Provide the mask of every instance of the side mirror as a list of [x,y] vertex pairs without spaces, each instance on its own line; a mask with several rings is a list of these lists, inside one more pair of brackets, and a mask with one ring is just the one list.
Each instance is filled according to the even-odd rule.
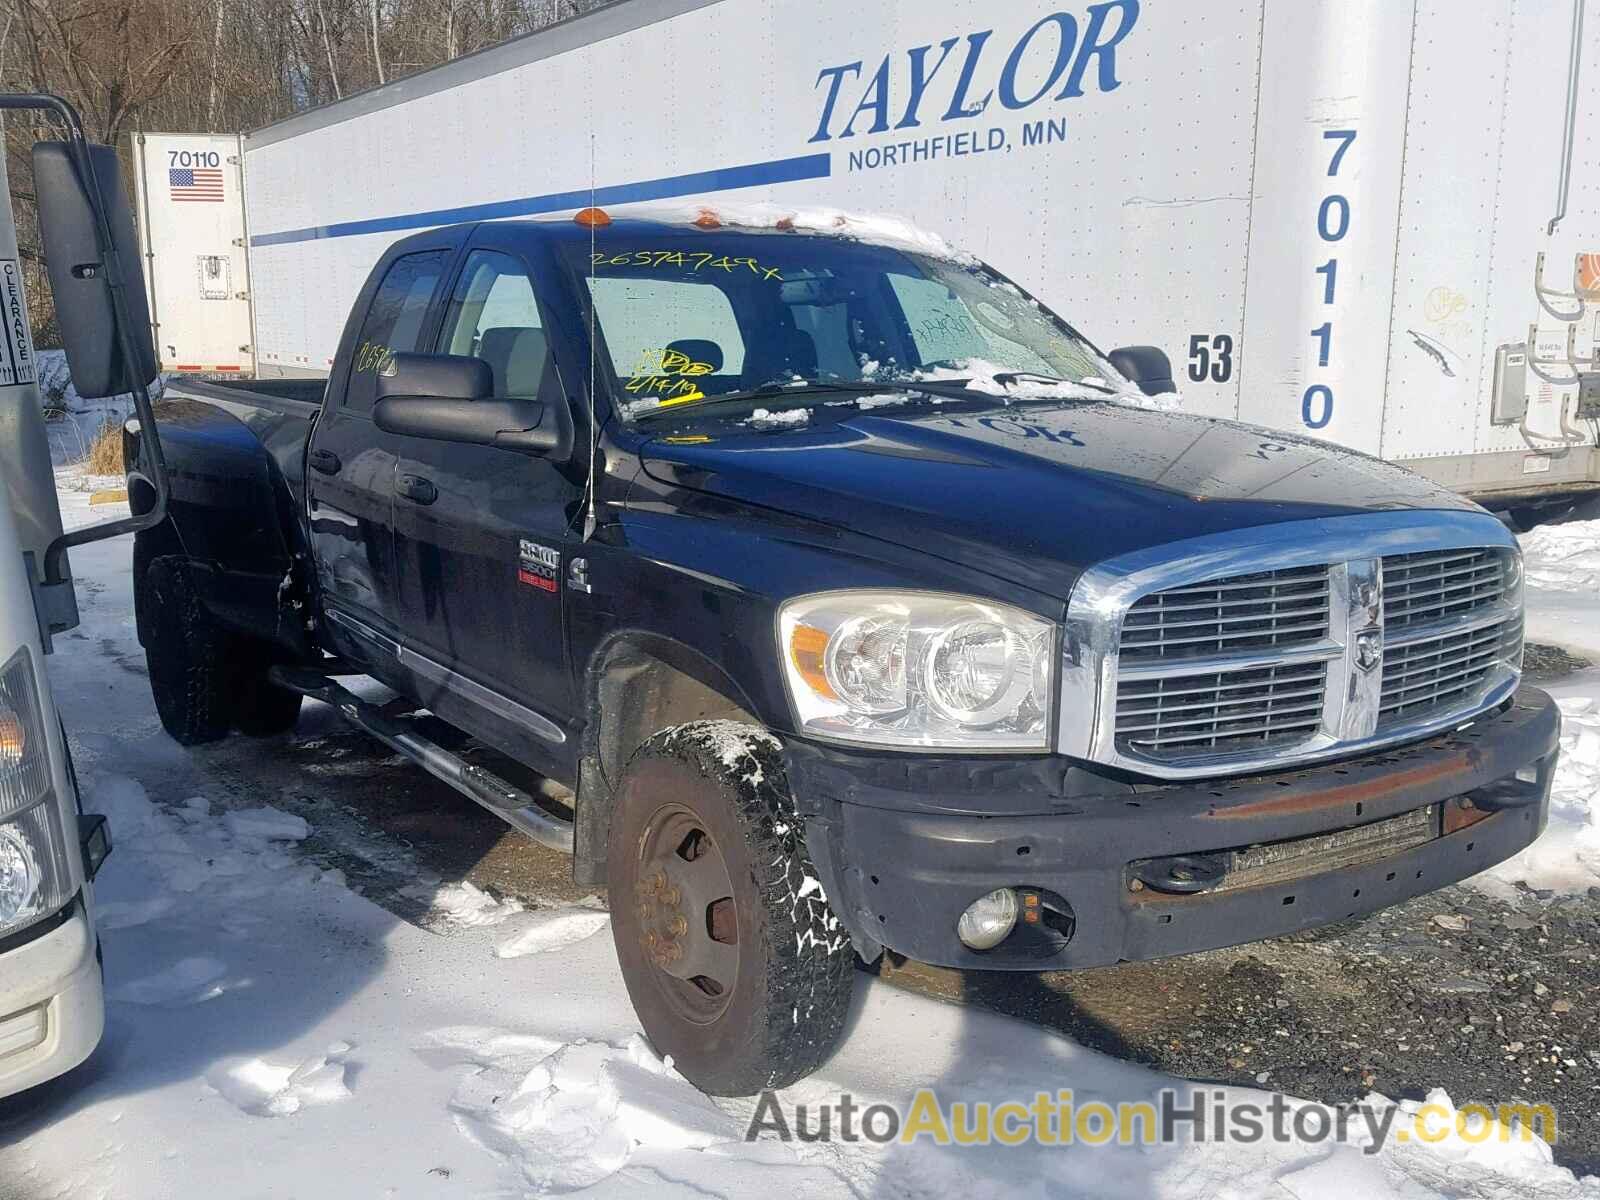
[[1111,351],[1107,357],[1114,367],[1137,386],[1146,395],[1172,394],[1178,391],[1173,379],[1170,360],[1163,350],[1153,346],[1130,346]]
[[394,355],[378,377],[373,419],[378,428],[391,434],[494,447],[559,458],[571,455],[575,430],[567,407],[537,400],[493,398],[493,374],[487,363],[472,357],[402,353]]
[[125,361],[99,240],[97,214],[89,193],[90,182],[80,178],[66,142],[42,141],[33,147],[33,169],[39,221],[58,323],[75,387],[86,398],[115,396],[154,379],[158,373],[138,244],[115,149],[101,144],[86,147],[110,228],[122,280],[133,362]]

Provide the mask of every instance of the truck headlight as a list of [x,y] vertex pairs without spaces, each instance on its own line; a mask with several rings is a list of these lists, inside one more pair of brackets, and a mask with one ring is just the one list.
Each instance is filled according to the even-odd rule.
[[880,746],[1041,750],[1046,747],[1054,686],[1055,625],[1004,603],[931,593],[855,590],[814,594],[786,602],[779,611],[780,652],[800,732]]
[[14,924],[20,916],[32,909],[38,895],[41,874],[32,849],[22,835],[20,829],[13,825],[0,827],[0,929]]
[[23,647],[0,670],[0,938],[60,909],[71,899],[74,880],[54,792],[35,674],[29,651]]

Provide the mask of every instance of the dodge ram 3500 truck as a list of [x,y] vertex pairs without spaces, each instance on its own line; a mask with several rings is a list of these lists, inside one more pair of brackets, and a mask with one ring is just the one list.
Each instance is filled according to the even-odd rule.
[[[321,700],[538,839],[573,848],[578,881],[607,885],[622,973],[647,1034],[708,1092],[742,1093],[800,1078],[824,1060],[842,1030],[855,960],[892,952],[957,968],[1044,970],[1148,959],[1279,935],[1369,912],[1469,876],[1529,845],[1544,827],[1559,717],[1547,695],[1519,686],[1522,640],[1520,553],[1503,525],[1472,504],[1392,465],[1307,439],[1151,407],[1143,393],[1172,389],[1165,355],[1146,347],[1105,354],[990,267],[915,240],[785,219],[760,229],[717,218],[630,220],[590,208],[571,220],[456,225],[405,238],[384,254],[358,296],[327,383],[173,384],[155,413],[172,476],[170,518],[135,541],[137,622],[163,724],[181,742],[287,730],[307,695]],[[412,705],[572,790],[565,809],[445,749],[388,705],[342,687],[342,675],[372,676]],[[126,449],[135,510],[148,501],[149,437],[135,422]]]

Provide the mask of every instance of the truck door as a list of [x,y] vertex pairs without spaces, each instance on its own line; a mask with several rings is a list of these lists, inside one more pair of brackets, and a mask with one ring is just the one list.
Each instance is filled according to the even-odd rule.
[[[563,632],[563,611],[571,570],[571,531],[580,513],[584,466],[503,449],[400,437],[394,523],[399,592],[408,666],[455,698],[533,735],[529,751],[557,753],[574,709]],[[496,397],[541,399],[552,404],[568,404],[528,265],[508,242],[503,249],[482,247],[498,235],[492,227],[479,232],[458,273],[434,349],[439,353],[479,357],[492,367]]]
[[[454,250],[438,247],[396,257],[356,303],[366,306],[354,335],[347,331],[322,413],[313,430],[308,453],[307,487],[313,556],[328,616],[343,649],[370,663],[383,649],[395,649],[399,625],[392,533],[397,439],[377,429],[371,418],[378,372],[393,353],[418,349],[423,344],[434,295],[440,289]],[[351,634],[357,639],[355,651],[349,649]]]

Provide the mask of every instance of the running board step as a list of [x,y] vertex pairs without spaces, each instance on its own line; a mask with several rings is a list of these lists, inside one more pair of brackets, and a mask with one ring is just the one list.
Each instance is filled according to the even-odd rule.
[[314,668],[279,665],[271,668],[270,678],[280,686],[330,705],[352,724],[404,755],[436,778],[487,809],[539,844],[570,854],[574,847],[573,823],[548,813],[527,793],[493,773],[464,759],[428,740]]

